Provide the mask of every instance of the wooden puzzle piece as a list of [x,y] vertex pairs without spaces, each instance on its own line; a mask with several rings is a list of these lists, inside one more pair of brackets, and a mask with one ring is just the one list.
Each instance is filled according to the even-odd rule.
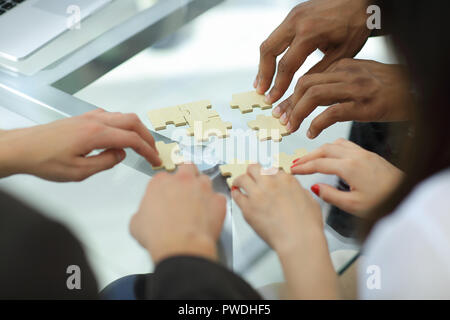
[[166,129],[166,125],[173,124],[176,126],[182,126],[187,124],[184,113],[180,109],[177,105],[172,107],[169,107],[160,109],[152,110],[148,112],[148,116],[152,125],[155,130],[161,130]]
[[263,110],[272,108],[272,105],[265,103],[265,96],[258,94],[255,90],[250,92],[246,92],[233,95],[232,101],[230,105],[232,109],[240,109],[241,113],[247,113],[252,112],[254,107],[259,107]]
[[193,126],[187,129],[187,134],[190,136],[194,136],[197,141],[200,142],[204,141],[208,141],[210,136],[216,136],[220,138],[225,138],[229,136],[228,129],[232,128],[232,122],[225,122],[220,119],[220,117],[214,117],[205,122],[199,121],[195,121]]
[[281,124],[279,120],[271,116],[258,115],[256,119],[248,122],[249,127],[255,130],[258,130],[258,136],[260,141],[269,140],[271,139],[276,142],[280,142],[283,136],[289,135],[289,133],[286,128],[286,127]]
[[293,163],[293,161],[299,158],[304,156],[308,153],[307,150],[302,148],[303,149],[299,149],[295,150],[293,155],[289,155],[283,152],[279,154],[274,156],[274,162],[273,167],[278,169],[282,169],[287,173],[291,173],[291,167]]
[[183,113],[187,123],[192,127],[195,121],[203,121],[203,122],[207,121],[211,118],[219,117],[218,113],[214,110],[212,110],[212,103],[208,100],[199,101],[185,104],[178,106]]
[[228,177],[227,182],[228,185],[231,189],[234,179],[246,173],[247,171],[247,167],[253,162],[245,161],[239,161],[235,160],[231,163],[220,166],[219,167],[220,173],[221,171],[222,176],[227,177]]
[[159,153],[159,155],[162,161],[162,165],[158,167],[152,167],[153,171],[154,170],[164,169],[168,171],[174,171],[177,165],[183,162],[183,158],[180,154],[180,149],[178,144],[176,143],[165,144],[163,141],[156,142],[156,147]]

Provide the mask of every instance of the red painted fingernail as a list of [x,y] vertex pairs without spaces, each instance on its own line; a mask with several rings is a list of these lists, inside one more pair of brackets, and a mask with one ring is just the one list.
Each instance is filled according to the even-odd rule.
[[300,165],[300,163],[294,163],[290,168],[292,169]]
[[239,190],[239,188],[235,186],[232,186],[231,191]]
[[292,161],[294,162],[291,163],[295,163],[294,164],[298,162],[298,160],[299,162],[301,158],[298,158]]
[[311,191],[315,193],[319,198],[320,196],[320,186],[317,184],[316,184],[311,187]]

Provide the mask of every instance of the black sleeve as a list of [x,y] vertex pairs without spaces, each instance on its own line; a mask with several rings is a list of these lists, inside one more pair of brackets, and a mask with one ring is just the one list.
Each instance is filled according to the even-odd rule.
[[166,259],[157,265],[153,275],[149,277],[146,286],[147,299],[158,300],[262,300],[261,296],[248,284],[237,275],[220,265],[209,260],[197,257],[180,256]]
[[[97,284],[80,243],[75,238],[65,227],[44,217],[21,203],[0,192],[0,299],[88,299],[97,298],[98,292]],[[68,289],[67,280],[73,273],[67,273],[68,267],[73,265],[78,266],[80,270],[81,289]]]

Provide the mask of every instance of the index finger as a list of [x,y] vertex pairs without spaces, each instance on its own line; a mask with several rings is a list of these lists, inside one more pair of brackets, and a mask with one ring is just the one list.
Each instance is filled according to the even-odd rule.
[[288,34],[285,26],[286,20],[277,28],[271,34],[260,46],[260,58],[258,74],[255,82],[257,91],[259,94],[263,94],[270,88],[276,69],[276,60],[277,56],[284,52],[289,46],[294,37]]
[[90,143],[91,149],[90,151],[97,149],[120,149],[131,148],[150,162],[152,165],[157,166],[161,165],[161,160],[158,155],[155,149],[154,149],[147,143],[135,132],[112,127],[106,127],[100,134],[94,136]]

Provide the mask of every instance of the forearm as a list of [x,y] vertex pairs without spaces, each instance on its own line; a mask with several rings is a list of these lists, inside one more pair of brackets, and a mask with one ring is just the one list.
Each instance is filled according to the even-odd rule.
[[286,280],[290,298],[306,300],[313,299],[338,299],[338,285],[336,273],[332,265],[325,236],[322,230],[318,231],[307,236],[303,235],[298,239],[297,243],[283,248],[277,251],[280,258]]

